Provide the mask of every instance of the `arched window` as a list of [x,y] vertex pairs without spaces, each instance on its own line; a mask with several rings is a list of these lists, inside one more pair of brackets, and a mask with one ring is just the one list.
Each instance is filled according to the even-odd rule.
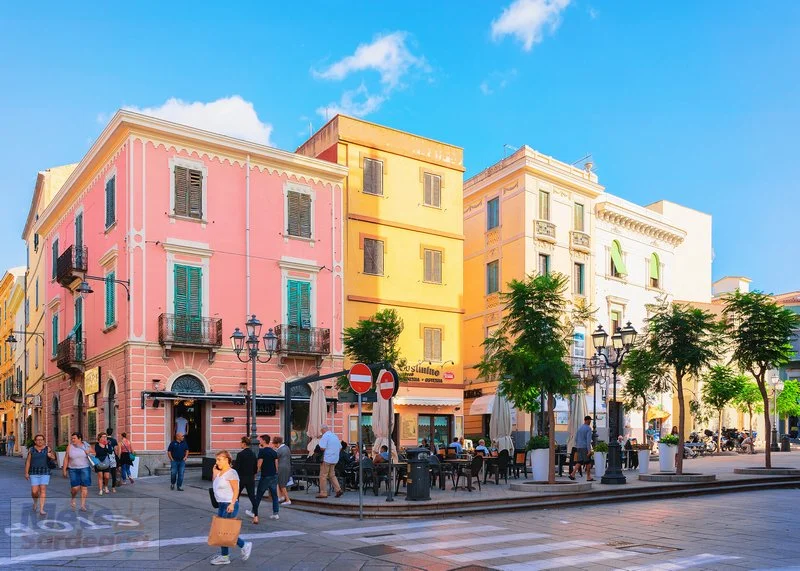
[[610,254],[610,275],[614,277],[623,277],[627,275],[627,271],[624,263],[622,249],[619,241],[615,240],[611,243]]
[[650,287],[657,288],[661,288],[661,268],[660,261],[659,257],[657,253],[652,253],[650,260],[649,277],[649,283]]
[[172,385],[171,391],[175,393],[192,394],[205,394],[205,388],[202,382],[196,376],[186,374],[188,375],[182,375],[175,380]]

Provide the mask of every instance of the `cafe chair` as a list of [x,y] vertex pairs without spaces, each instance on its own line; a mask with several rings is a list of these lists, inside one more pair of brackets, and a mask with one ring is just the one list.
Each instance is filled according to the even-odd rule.
[[462,476],[467,479],[467,489],[471,491],[472,480],[477,481],[479,491],[481,491],[480,473],[483,466],[483,458],[480,456],[475,456],[469,464],[460,464],[456,472],[453,490],[456,491],[458,488],[458,484]]
[[528,466],[526,462],[527,452],[523,449],[516,449],[514,453],[514,461],[513,466],[514,474],[515,478],[519,478],[519,475],[522,470],[525,478],[527,479],[527,470]]
[[496,462],[493,462],[487,465],[487,475],[495,474],[495,483],[499,485],[500,476],[508,483],[507,475],[508,476],[510,456],[508,450],[504,450],[500,451]]
[[428,460],[431,488],[435,485],[437,481],[441,490],[445,490],[446,473],[443,465],[438,456],[434,455],[428,456]]

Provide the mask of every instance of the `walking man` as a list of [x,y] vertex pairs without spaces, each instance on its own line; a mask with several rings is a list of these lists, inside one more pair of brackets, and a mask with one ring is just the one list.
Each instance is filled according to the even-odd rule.
[[257,504],[256,494],[255,480],[256,466],[256,456],[250,448],[251,441],[247,436],[243,436],[240,441],[241,450],[239,451],[234,462],[233,467],[239,475],[240,481],[239,494],[238,492],[237,502],[246,488],[252,507]]
[[186,458],[188,454],[188,444],[184,441],[184,437],[183,433],[179,432],[175,434],[175,439],[171,442],[167,450],[170,463],[171,491],[175,489],[177,482],[177,487],[178,491],[183,491],[183,481],[185,469]]
[[583,467],[586,473],[586,481],[594,481],[591,477],[591,467],[590,452],[592,443],[591,416],[584,417],[584,423],[578,430],[576,436],[576,445],[578,453],[578,460],[575,466],[569,475],[570,480],[575,480],[575,472],[578,468]]
[[8,456],[12,456],[14,455],[15,443],[15,438],[13,430],[9,435],[7,440],[8,444],[8,448],[7,453]]
[[328,498],[328,480],[329,477],[334,488],[336,497],[340,497],[343,493],[335,474],[335,467],[338,461],[341,447],[340,441],[336,435],[330,431],[327,425],[322,425],[321,429],[323,433],[319,443],[319,447],[323,452],[323,460],[320,470],[320,492],[316,497],[320,499]]

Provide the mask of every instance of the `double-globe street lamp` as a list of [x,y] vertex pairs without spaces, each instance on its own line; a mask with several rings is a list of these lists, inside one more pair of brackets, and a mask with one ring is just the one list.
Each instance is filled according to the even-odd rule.
[[[251,448],[256,456],[258,455],[258,437],[256,415],[256,403],[257,399],[256,384],[256,366],[257,362],[266,364],[270,361],[277,349],[278,339],[271,327],[263,337],[263,347],[268,356],[267,360],[262,360],[259,356],[260,336],[262,324],[253,314],[245,324],[247,335],[237,327],[230,337],[232,348],[238,359],[243,363],[252,362],[252,369],[250,403],[250,432]],[[245,350],[246,358],[242,358],[242,354]]]
[[[600,324],[597,329],[592,335],[593,343],[597,353],[612,370],[613,394],[614,409],[611,417],[608,459],[608,469],[601,479],[602,484],[626,484],[626,479],[621,470],[621,449],[619,441],[619,406],[617,400],[617,371],[625,356],[636,341],[637,333],[629,321],[622,329],[618,328],[611,337],[611,343],[615,356],[613,360],[609,359],[608,335]],[[607,413],[611,413],[610,406]]]
[[770,384],[772,385],[774,401],[773,412],[773,422],[771,434],[771,441],[770,452],[779,452],[780,448],[778,442],[778,422],[777,399],[778,393],[782,391],[784,387],[784,385],[780,378],[779,373],[773,372],[770,379]]
[[580,371],[584,382],[584,386],[588,389],[590,385],[593,387],[593,404],[592,427],[592,441],[593,447],[597,442],[597,389],[598,385],[602,388],[606,388],[606,373],[607,367],[601,362],[600,357],[596,355],[587,360],[589,364],[583,366]]

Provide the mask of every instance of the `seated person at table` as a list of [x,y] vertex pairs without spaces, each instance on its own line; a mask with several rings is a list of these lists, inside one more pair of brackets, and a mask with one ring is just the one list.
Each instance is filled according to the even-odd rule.
[[380,452],[374,459],[374,463],[378,464],[379,463],[384,463],[389,462],[389,454],[387,445],[382,445],[380,451]]
[[475,447],[475,452],[478,453],[483,453],[483,455],[488,456],[489,452],[488,448],[485,445],[485,441],[484,439],[480,439],[477,447]]
[[458,437],[454,437],[452,443],[447,447],[450,448],[455,448],[457,454],[461,454],[463,452],[463,448],[459,441]]

